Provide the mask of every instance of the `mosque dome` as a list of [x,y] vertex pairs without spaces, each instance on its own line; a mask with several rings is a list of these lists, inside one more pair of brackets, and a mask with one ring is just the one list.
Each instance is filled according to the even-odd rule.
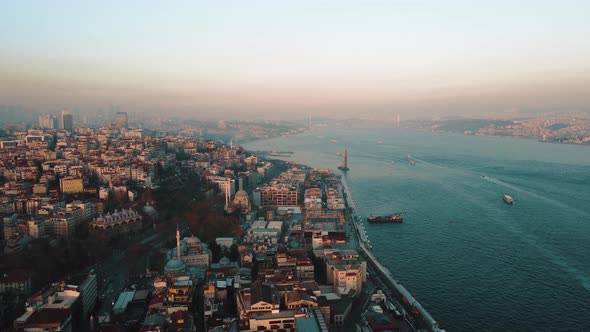
[[195,245],[200,244],[200,240],[197,238],[193,236],[186,238],[185,240],[188,245]]
[[224,265],[226,265],[230,263],[230,260],[226,257],[225,256],[221,258],[219,262],[219,264]]
[[142,209],[143,212],[147,214],[157,214],[157,210],[151,205],[145,205]]
[[169,260],[165,266],[164,269],[166,272],[176,272],[183,271],[185,268],[186,267],[184,263],[178,259],[174,258],[170,260]]

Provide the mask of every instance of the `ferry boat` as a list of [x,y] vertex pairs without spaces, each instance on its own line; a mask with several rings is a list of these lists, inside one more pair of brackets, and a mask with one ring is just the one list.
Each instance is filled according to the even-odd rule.
[[508,204],[513,204],[514,201],[512,197],[506,194],[504,195],[503,196],[503,200]]
[[367,218],[368,223],[401,223],[403,222],[403,218],[398,214],[391,214],[393,215],[381,216],[372,216],[372,215]]

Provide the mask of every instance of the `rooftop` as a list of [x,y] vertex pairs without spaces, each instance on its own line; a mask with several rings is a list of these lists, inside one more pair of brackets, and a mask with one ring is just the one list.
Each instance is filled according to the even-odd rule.
[[24,323],[25,327],[58,327],[62,325],[71,315],[71,311],[69,309],[57,308],[46,308],[33,312],[29,317],[25,324]]

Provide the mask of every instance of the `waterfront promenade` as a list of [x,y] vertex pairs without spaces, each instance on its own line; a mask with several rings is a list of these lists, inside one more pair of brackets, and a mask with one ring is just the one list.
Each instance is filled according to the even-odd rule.
[[356,241],[360,253],[363,254],[367,262],[367,268],[374,280],[376,285],[380,286],[387,295],[397,307],[403,308],[402,313],[407,323],[411,326],[414,331],[418,331],[423,330],[437,332],[445,332],[439,327],[438,323],[398,280],[396,280],[391,272],[379,262],[377,258],[370,251],[371,245],[357,208],[352,196],[346,180],[346,176],[344,173],[340,180],[344,190],[344,196],[347,207],[347,215],[351,233]]

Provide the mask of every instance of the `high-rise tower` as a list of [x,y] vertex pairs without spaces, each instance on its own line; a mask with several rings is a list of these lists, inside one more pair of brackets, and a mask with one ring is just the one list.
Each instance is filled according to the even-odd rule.
[[59,129],[63,129],[65,130],[72,131],[73,129],[73,118],[72,114],[65,110],[63,110],[60,115],[59,122]]
[[115,118],[115,127],[120,129],[125,128],[125,129],[128,128],[128,116],[126,112],[117,112]]
[[43,129],[54,129],[56,128],[55,123],[55,116],[48,114],[43,114],[39,116],[39,127]]

